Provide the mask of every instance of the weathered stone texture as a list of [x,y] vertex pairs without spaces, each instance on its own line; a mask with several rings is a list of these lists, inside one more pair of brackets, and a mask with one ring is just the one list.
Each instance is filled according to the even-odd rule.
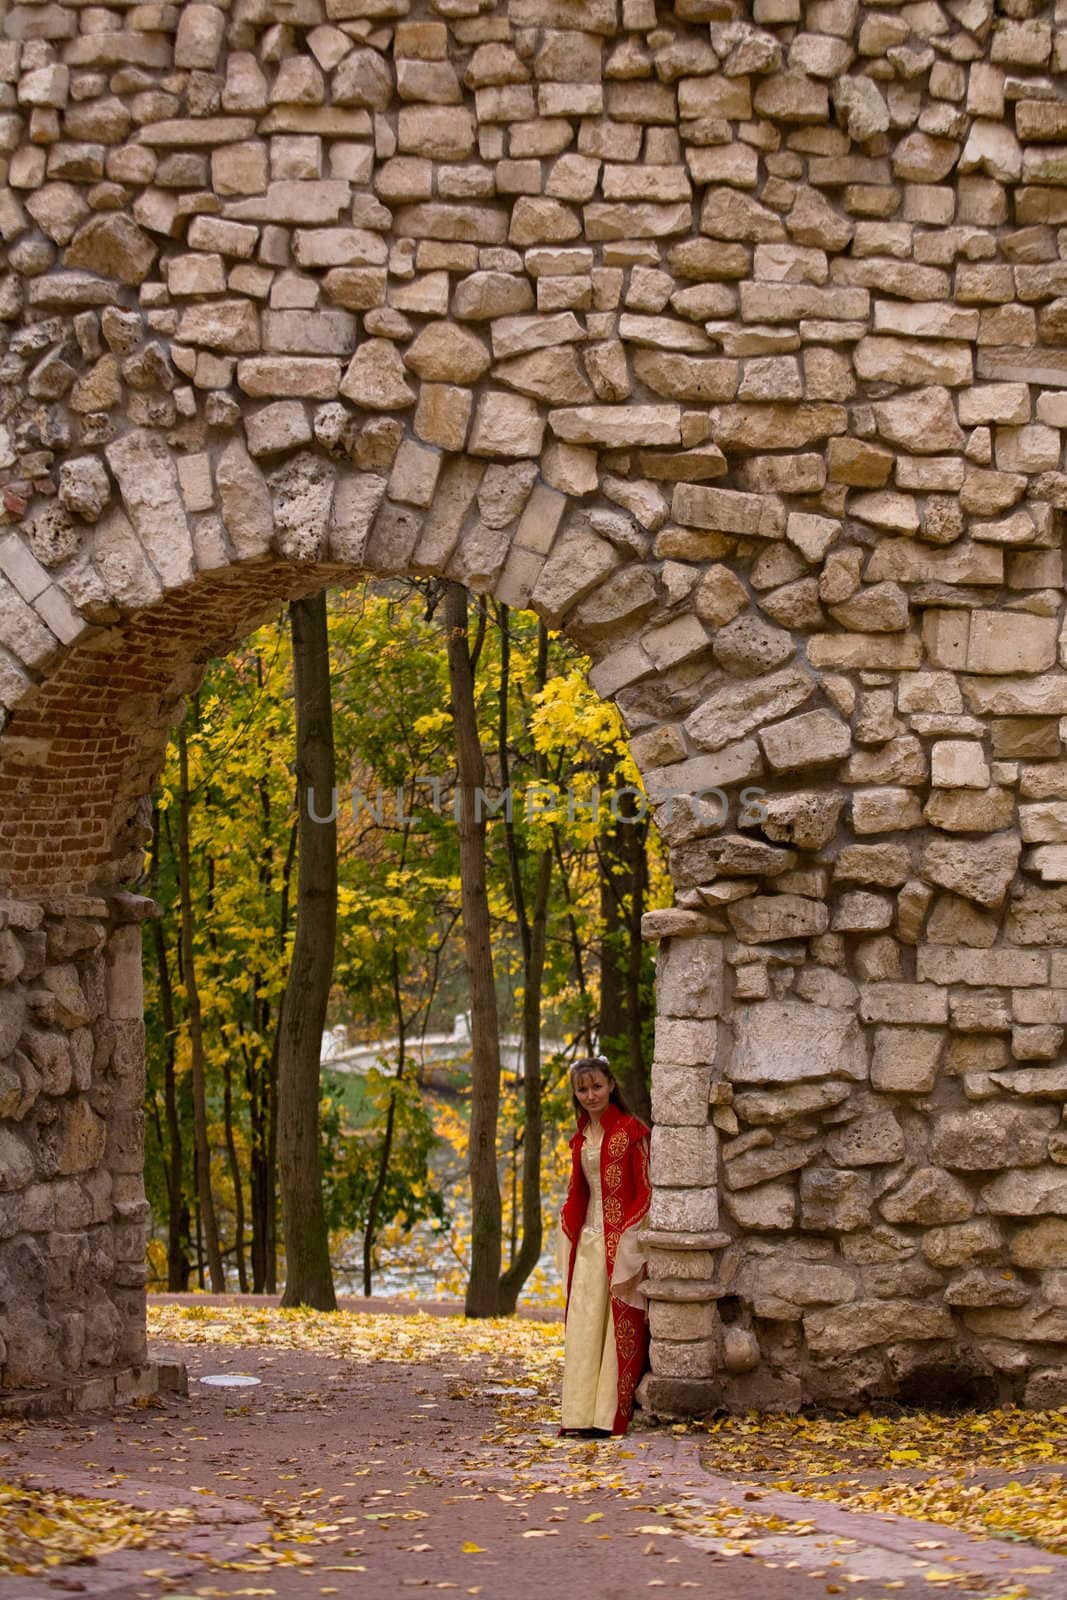
[[[454,577],[539,614],[590,653],[592,686],[618,702],[667,847],[678,902],[646,919],[661,948],[653,1098],[657,1125],[653,1232],[708,1234],[722,1214],[739,1301],[730,1382],[773,1360],[792,1398],[847,1399],[861,1358],[866,1393],[907,1392],[905,1345],[993,1360],[1028,1401],[1062,1392],[1045,1344],[1065,1337],[1050,1273],[1064,1268],[1067,975],[1067,640],[1062,553],[1067,319],[1067,44],[1060,7],[1019,2],[992,26],[982,8],[765,4],[754,28],[696,0],[663,11],[640,0],[517,0],[487,8],[452,0],[411,21],[402,0],[320,6],[68,6],[58,2],[0,16],[4,96],[0,164],[0,832],[5,889],[41,911],[55,891],[107,891],[141,870],[134,815],[207,644],[238,638],[270,603],[369,571]],[[138,996],[93,1009],[89,949],[129,950],[98,905],[83,916],[100,938],[79,949],[72,916],[47,913],[56,948],[35,968],[28,915],[0,926],[0,1180],[19,1238],[43,1239],[61,1211],[80,1240],[114,1226],[107,1183],[137,1179],[136,1105],[103,1099],[86,1041],[138,1023]],[[720,1347],[711,1309],[657,1302],[654,1358],[671,1381],[711,1380]],[[35,1299],[3,1314],[10,1382],[59,1368],[64,1314]],[[92,1307],[95,1362],[123,1360],[136,1313],[103,1283]],[[47,1023],[26,1019],[29,985],[50,996]],[[795,1328],[787,1354],[768,1327]]]
[[[43,1387],[144,1360],[144,1246],[148,1211],[141,1184],[139,1143],[133,1168],[119,1181],[105,1113],[109,1106],[139,1107],[144,1088],[140,929],[110,922],[107,899],[50,900],[47,915],[20,902],[0,902],[0,913],[11,956],[17,946],[22,961],[9,960],[0,997],[0,1092],[5,1092],[0,1138],[0,1193],[4,1197],[0,1268],[6,1292],[0,1318],[4,1350],[0,1378],[5,1389]],[[40,1265],[51,1254],[53,1238],[70,1264],[69,1280],[63,1285]],[[47,1028],[33,1026],[45,990],[53,997]],[[39,970],[44,945],[58,953],[69,951],[69,958]],[[107,960],[113,977],[103,977]]]

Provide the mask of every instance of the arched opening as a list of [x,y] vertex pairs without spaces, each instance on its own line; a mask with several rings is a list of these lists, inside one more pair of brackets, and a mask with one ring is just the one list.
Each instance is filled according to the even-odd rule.
[[[34,981],[63,992],[59,1003],[31,1000],[21,1013],[23,1031],[14,1061],[23,1103],[13,1106],[13,1150],[25,1150],[35,1167],[10,1166],[51,1209],[43,1236],[17,1242],[9,1257],[23,1273],[20,1306],[9,1322],[7,1380],[14,1387],[103,1372],[144,1361],[145,1234],[148,1215],[142,1180],[144,1144],[144,1033],[141,967],[142,924],[155,912],[143,866],[153,827],[146,800],[185,697],[195,692],[210,658],[237,645],[284,600],[314,592],[326,579],[336,591],[351,591],[362,579],[358,571],[269,561],[214,574],[77,644],[4,731],[10,945],[17,958],[9,971],[16,995]],[[568,788],[557,764],[553,787],[575,819],[600,808],[598,770]],[[73,1270],[60,1283],[45,1256],[66,1229],[62,1242],[74,1256]],[[594,1015],[588,1010],[581,1030],[590,1045],[604,1018]],[[25,885],[37,896],[32,905],[16,898]],[[500,810],[500,797],[488,791],[487,806]],[[607,845],[623,851],[618,828]],[[33,1069],[48,1057],[52,1075]],[[556,707],[557,739],[566,714]],[[596,642],[596,617],[584,645]],[[628,823],[626,796],[618,820]]]
[[[464,957],[457,813],[460,799],[443,584],[371,579],[328,595],[326,627],[332,681],[335,787],[306,798],[296,775],[292,624],[284,609],[224,659],[212,661],[171,746],[154,802],[151,849],[142,888],[164,905],[164,918],[149,925],[145,953],[148,1088],[145,1173],[153,1214],[149,1289],[209,1287],[197,1187],[191,1054],[197,1048],[211,1084],[212,1183],[226,1288],[275,1293],[287,1279],[278,1222],[278,1042],[297,907],[298,807],[335,830],[339,885],[333,977],[323,1053],[322,1164],[336,1292],[464,1299],[470,1263],[470,1195],[466,1172],[472,1101],[472,1036],[479,1032]],[[501,1072],[497,1140],[502,1209],[502,1308],[555,1280],[551,1237],[573,1116],[565,1086],[565,1061],[605,1048],[632,1107],[648,1121],[655,952],[640,939],[642,912],[664,902],[665,867],[616,714],[587,687],[587,660],[535,618],[482,596],[468,602],[474,721],[486,769],[475,808],[486,820],[490,983]],[[192,950],[181,940],[188,877]],[[187,966],[191,956],[197,994],[195,1038]]]

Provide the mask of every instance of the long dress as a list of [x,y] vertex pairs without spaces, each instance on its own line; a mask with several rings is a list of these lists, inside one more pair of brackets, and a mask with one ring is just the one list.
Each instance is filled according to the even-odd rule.
[[595,1428],[620,1435],[626,1433],[634,1406],[634,1391],[646,1365],[648,1337],[645,1303],[637,1288],[648,1270],[645,1255],[636,1238],[647,1214],[650,1197],[648,1170],[648,1130],[635,1118],[609,1105],[596,1125],[582,1112],[577,1133],[571,1143],[573,1159],[569,1191],[561,1216],[560,1267],[568,1286],[561,1424],[565,1430]]

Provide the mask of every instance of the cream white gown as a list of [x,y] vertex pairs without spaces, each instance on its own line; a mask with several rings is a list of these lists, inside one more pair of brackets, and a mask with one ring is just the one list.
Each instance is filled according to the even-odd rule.
[[[565,1363],[562,1394],[562,1426],[566,1429],[597,1428],[612,1432],[618,1404],[618,1369],[604,1243],[600,1159],[603,1130],[599,1124],[589,1124],[581,1154],[583,1171],[591,1192],[587,1215],[577,1244],[565,1332]],[[562,1274],[566,1282],[568,1246],[561,1232]]]

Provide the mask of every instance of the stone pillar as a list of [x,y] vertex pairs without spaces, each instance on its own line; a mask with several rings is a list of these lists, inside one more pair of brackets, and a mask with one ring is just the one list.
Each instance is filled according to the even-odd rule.
[[[9,1390],[72,1388],[82,1381],[126,1373],[145,1359],[145,1245],[147,1214],[143,1183],[144,1024],[142,1018],[139,921],[154,910],[151,901],[119,893],[106,899],[87,895],[34,903],[10,900],[0,903],[0,1385]],[[115,1393],[111,1390],[92,1389],[100,1401]]]
[[651,1149],[653,1191],[648,1230],[641,1236],[650,1253],[650,1275],[646,1286],[651,1334],[651,1374],[643,1387],[644,1404],[654,1412],[690,1414],[708,1410],[716,1403],[721,1338],[716,1303],[721,1293],[713,1272],[713,1251],[729,1242],[718,1230],[717,1133],[710,1114],[719,1055],[718,1022],[723,1006],[723,939],[707,933],[710,921],[699,912],[676,909],[648,914],[642,927],[646,937],[662,939],[657,966],[657,1017],[652,1078],[653,1127]]

